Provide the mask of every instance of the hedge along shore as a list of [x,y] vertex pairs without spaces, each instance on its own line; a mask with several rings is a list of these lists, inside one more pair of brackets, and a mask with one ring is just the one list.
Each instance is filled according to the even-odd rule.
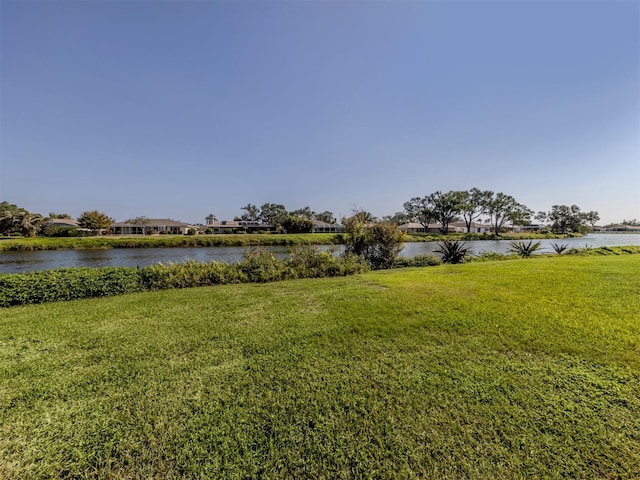
[[[302,278],[319,278],[351,275],[364,272],[368,269],[365,263],[356,257],[347,255],[336,256],[331,252],[320,252],[307,245],[292,248],[290,258],[280,259],[271,253],[258,249],[249,251],[243,261],[231,264],[216,261],[205,263],[195,262],[160,264],[139,268],[133,267],[65,268],[16,274],[0,274],[0,308],[22,305],[112,296],[129,293],[239,283],[259,283]],[[572,249],[563,255],[615,255],[640,254],[640,246],[626,246]],[[436,266],[442,263],[440,259],[432,255],[421,255],[410,259],[398,257],[393,268]],[[478,256],[470,261],[492,261],[518,259],[518,255],[501,255]],[[551,254],[540,254],[530,258],[556,256]]]
[[[208,247],[229,246],[284,246],[307,245],[334,245],[343,244],[341,234],[312,233],[310,234],[235,234],[124,236],[66,237],[6,238],[0,238],[0,251],[40,251],[44,250],[134,248]],[[499,236],[491,234],[471,234],[451,233],[446,235],[438,234],[406,234],[406,242],[424,242],[439,241],[444,239],[461,240],[509,240],[567,238],[578,235],[538,234],[533,233],[519,234],[506,234]]]
[[122,236],[68,237],[46,237],[11,239],[0,239],[0,251],[29,251],[75,249],[144,248],[183,247],[251,246],[284,246],[307,245],[329,245],[341,243],[340,237],[335,234],[237,234],[191,235]]

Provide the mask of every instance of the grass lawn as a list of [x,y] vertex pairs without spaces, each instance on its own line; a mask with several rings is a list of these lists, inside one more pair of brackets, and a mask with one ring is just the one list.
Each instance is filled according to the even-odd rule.
[[349,277],[175,290],[0,310],[0,478],[472,478],[640,478],[640,255],[600,257],[555,257],[383,271]]

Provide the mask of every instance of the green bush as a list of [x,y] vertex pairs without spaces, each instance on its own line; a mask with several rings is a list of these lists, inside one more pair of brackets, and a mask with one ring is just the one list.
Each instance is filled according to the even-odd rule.
[[535,243],[532,240],[527,243],[521,241],[517,242],[515,241],[511,241],[509,251],[510,253],[514,253],[518,255],[523,258],[527,258],[531,256],[534,252],[541,248],[541,242],[539,241]]
[[205,286],[221,284],[229,284],[246,282],[247,278],[242,274],[236,266],[220,262],[201,263],[193,261],[183,263],[159,264],[142,268],[139,272],[141,283],[145,290],[159,290]]
[[287,233],[312,233],[314,225],[312,221],[307,218],[298,217],[294,216],[289,216],[283,221],[283,226]]
[[556,254],[560,255],[568,249],[568,244],[551,243],[551,246]]
[[488,252],[483,252],[470,259],[473,261],[479,262],[486,261],[496,261],[507,260],[514,257],[507,255],[498,253],[494,251],[486,251]]
[[381,222],[370,225],[365,223],[359,214],[357,214],[345,221],[345,233],[340,236],[341,240],[345,245],[345,254],[358,256],[368,263],[372,269],[380,269],[391,268],[403,247],[406,236],[403,232],[399,231],[393,222]]
[[292,273],[295,278],[313,278],[339,276],[343,276],[362,272],[367,269],[367,265],[357,256],[351,255],[336,256],[335,251],[331,250],[321,252],[311,246],[298,246],[291,249],[289,258],[287,261]]
[[437,257],[428,253],[423,255],[419,255],[411,258],[399,257],[395,260],[393,266],[394,268],[415,267],[423,267],[441,265],[442,261]]
[[285,261],[277,258],[273,253],[260,249],[250,249],[245,255],[243,261],[236,264],[239,269],[246,277],[248,282],[256,282],[261,283],[281,280],[292,277],[289,267]]
[[106,267],[104,268],[69,268],[18,274],[10,274],[0,275],[0,306],[4,307],[17,305],[109,296],[140,291],[144,289],[140,283],[137,269],[133,267]]
[[466,242],[446,240],[446,239],[436,245],[439,247],[434,252],[442,254],[442,262],[453,264],[464,263],[465,259],[469,256],[469,249],[466,245]]

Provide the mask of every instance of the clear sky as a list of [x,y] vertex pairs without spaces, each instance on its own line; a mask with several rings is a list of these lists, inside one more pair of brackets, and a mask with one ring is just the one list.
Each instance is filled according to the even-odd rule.
[[260,1],[1,1],[1,129],[0,198],[39,213],[100,210],[120,220],[140,215],[202,223],[208,213],[231,220],[245,204],[283,203],[289,210],[304,207],[345,216],[355,205],[380,216],[400,211],[405,200],[440,190],[479,188],[506,192],[534,210],[549,210],[553,204],[578,204],[584,211],[599,210],[602,224],[640,217],[640,1],[606,1]]

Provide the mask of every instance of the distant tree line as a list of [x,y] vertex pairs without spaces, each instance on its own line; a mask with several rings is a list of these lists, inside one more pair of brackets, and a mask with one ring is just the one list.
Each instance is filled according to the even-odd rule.
[[[504,193],[474,188],[467,190],[437,191],[421,197],[413,197],[404,203],[402,211],[379,219],[364,209],[357,209],[352,216],[340,219],[346,227],[356,219],[362,224],[385,223],[397,225],[412,222],[420,224],[427,230],[430,225],[437,224],[443,234],[448,233],[450,224],[455,221],[464,221],[467,232],[471,232],[473,223],[482,219],[489,223],[493,232],[498,236],[508,223],[515,225],[530,225],[533,219],[544,224],[550,231],[558,233],[583,232],[589,227],[593,228],[600,219],[597,211],[582,212],[579,206],[553,205],[550,210],[536,213],[510,195]],[[291,233],[313,232],[313,220],[334,224],[338,221],[331,211],[315,212],[307,206],[289,211],[283,204],[265,203],[260,207],[250,203],[240,208],[242,215],[234,217],[235,221],[248,221],[269,224],[279,230]],[[43,229],[43,222],[55,219],[70,219],[70,214],[52,212],[46,217],[5,201],[0,203],[0,235],[17,235],[29,237],[39,234],[51,235],[51,230]],[[77,219],[80,229],[93,235],[109,231],[115,220],[103,212],[92,210],[83,212]],[[125,221],[139,227],[143,233],[151,226],[148,217],[140,216]],[[211,213],[205,217],[206,225],[212,225],[219,220]],[[635,220],[623,220],[622,224],[635,225],[640,224]],[[64,230],[77,230],[72,227]]]
[[[437,191],[423,197],[414,197],[404,203],[404,212],[395,214],[391,219],[406,220],[421,224],[427,230],[432,223],[438,223],[443,234],[448,233],[450,222],[464,220],[467,232],[471,232],[473,222],[483,217],[487,219],[494,233],[498,236],[502,230],[509,222],[513,225],[530,225],[534,212],[525,205],[517,201],[513,196],[500,192],[472,188],[467,191],[453,191],[445,192]],[[550,230],[557,233],[578,232],[585,232],[587,225],[594,226],[600,218],[597,211],[581,212],[579,206],[553,205],[550,212],[539,212],[535,215],[535,219],[541,222],[549,222]]]
[[234,218],[235,221],[246,221],[266,223],[272,225],[276,228],[281,228],[290,233],[309,233],[313,231],[313,225],[312,221],[316,220],[332,224],[336,223],[336,219],[331,211],[317,212],[313,211],[307,206],[299,209],[288,211],[284,205],[272,203],[266,203],[259,207],[253,204],[248,204],[240,209],[244,211],[241,215]]

